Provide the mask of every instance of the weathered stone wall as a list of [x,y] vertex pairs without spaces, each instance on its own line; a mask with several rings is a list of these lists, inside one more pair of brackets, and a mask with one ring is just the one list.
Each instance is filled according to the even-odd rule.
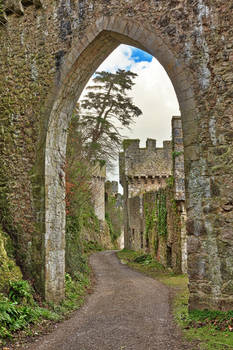
[[[165,193],[166,198],[167,220],[167,235],[165,238],[167,249],[167,254],[166,258],[167,266],[170,265],[175,273],[186,272],[186,268],[183,268],[187,262],[187,257],[185,256],[184,245],[182,241],[182,226],[181,228],[182,213],[180,203],[175,200],[174,192],[174,188],[167,187]],[[186,232],[183,233],[186,234]]]
[[181,269],[183,273],[187,273],[188,269],[187,262],[187,234],[186,227],[187,217],[187,213],[185,205],[185,203],[181,201],[182,202],[178,202],[179,206],[180,216],[180,221],[181,229],[180,227],[181,241],[181,262],[182,266]]
[[105,182],[105,192],[108,196],[112,196],[117,197],[118,193],[118,182],[116,181],[109,181],[109,180]]
[[165,141],[162,148],[156,148],[156,141],[151,139],[147,139],[146,148],[139,148],[139,140],[125,140],[123,144],[124,150],[120,155],[120,180],[124,189],[125,205],[124,210],[126,214],[124,232],[125,236],[126,248],[137,250],[142,250],[150,253],[158,259],[164,266],[172,268],[174,272],[186,272],[187,259],[186,234],[183,224],[185,211],[184,202],[185,198],[184,179],[184,166],[183,139],[181,121],[181,117],[172,117],[172,141]]
[[176,201],[176,205],[180,216],[180,236],[181,256],[182,272],[187,272],[187,241],[186,226],[187,216],[185,204],[185,181],[184,158],[184,150],[183,137],[182,122],[181,117],[173,116],[171,124],[172,130],[172,154],[173,162],[172,171],[174,190],[174,194],[173,196]]
[[106,165],[101,165],[98,161],[92,168],[92,183],[91,187],[92,193],[92,198],[95,214],[99,220],[103,222],[105,219],[105,190],[106,170]]
[[[129,228],[128,232],[125,232],[125,239],[128,243],[127,249],[131,249],[140,251],[144,251],[151,254],[159,259],[159,257],[157,254],[158,248],[157,244],[159,240],[158,239],[158,233],[156,227],[155,216],[156,196],[156,192],[149,191],[139,196],[132,197],[128,199],[128,208]],[[163,262],[166,266],[165,260]]]
[[105,182],[105,178],[101,177],[93,177],[92,186],[92,197],[95,213],[99,220],[104,221],[105,219],[105,186],[104,188]]
[[98,226],[99,227],[94,227],[94,222],[92,227],[86,228],[88,227],[83,227],[81,230],[80,235],[82,242],[83,244],[83,242],[87,243],[87,244],[91,242],[95,244],[97,243],[98,245],[104,249],[113,249],[114,247],[111,240],[111,236],[109,230],[109,228],[106,222],[100,222]]
[[[156,148],[156,140],[151,139],[147,139],[146,148],[139,148],[140,140],[132,140],[128,139],[123,142],[124,152],[120,153],[119,167],[120,181],[123,187],[126,207],[123,209],[127,215],[125,222],[124,232],[125,238],[126,248],[131,249],[142,249],[146,247],[143,236],[144,235],[145,227],[143,216],[144,211],[143,202],[143,194],[146,192],[156,191],[167,186],[167,182],[172,173],[172,141],[163,141],[163,148]],[[126,199],[126,193],[128,194]]]
[[15,262],[12,256],[12,243],[10,239],[2,230],[1,225],[0,227],[0,293],[8,293],[10,288],[10,286],[9,282],[12,281],[16,281],[22,279],[22,274],[18,266],[16,266]]
[[128,208],[129,228],[128,232],[124,232],[125,237],[125,241],[129,242],[128,243],[127,249],[131,249],[138,250],[143,249],[144,245],[143,232],[144,231],[143,227],[142,196],[136,196],[128,199]]
[[[38,1],[0,0],[0,7],[0,64],[1,128],[0,151],[2,180],[6,201],[1,202],[4,208],[4,230],[13,233],[18,250],[18,260],[26,274],[34,279],[37,286],[50,300],[59,300],[64,294],[64,230],[65,226],[64,187],[64,173],[66,134],[70,114],[87,81],[98,66],[120,43],[127,43],[146,50],[161,62],[173,83],[180,106],[184,136],[184,148],[186,183],[189,275],[190,279],[190,307],[232,308],[233,254],[232,232],[233,210],[232,156],[233,152],[232,74],[233,46],[232,17],[232,2],[204,0],[159,0],[101,1],[87,0],[60,1],[42,0]],[[8,4],[5,15],[3,10]]]
[[129,245],[125,248],[146,252],[149,253],[157,259],[162,264],[167,267],[170,267],[176,273],[182,272],[182,261],[181,238],[181,214],[179,206],[174,199],[174,194],[173,187],[166,186],[166,188],[162,188],[158,191],[149,191],[140,196],[132,197],[128,199],[129,231],[124,235]]
[[181,117],[174,117],[173,115],[172,120],[172,147],[173,167],[172,165],[173,170],[174,184],[175,199],[178,200],[185,201],[185,183],[184,160],[184,152],[183,137],[182,124]]
[[147,139],[146,148],[139,148],[139,140],[131,140],[124,140],[123,144],[124,152],[120,156],[120,176],[120,180],[123,186],[124,180],[124,176],[127,178],[129,198],[134,197],[147,191],[157,190],[162,187],[166,187],[166,179],[172,174],[172,143],[169,141],[163,141],[163,148],[156,148],[156,140],[151,139]]

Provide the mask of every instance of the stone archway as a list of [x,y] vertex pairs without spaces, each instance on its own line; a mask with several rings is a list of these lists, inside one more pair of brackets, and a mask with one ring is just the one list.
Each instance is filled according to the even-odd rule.
[[195,102],[188,68],[179,60],[172,53],[157,33],[151,32],[147,28],[125,19],[114,17],[109,18],[101,17],[87,31],[83,39],[73,42],[71,50],[63,64],[60,87],[50,117],[46,146],[45,179],[46,187],[46,234],[45,239],[46,275],[45,281],[46,299],[59,299],[63,297],[64,284],[65,220],[64,183],[65,179],[64,168],[66,145],[66,132],[71,114],[75,104],[87,82],[90,77],[106,57],[121,43],[129,44],[140,48],[148,52],[160,61],[167,72],[174,86],[180,106],[184,131],[184,140],[186,151],[186,161],[191,161],[194,153],[198,157],[196,114]]
[[190,287],[190,307],[233,309],[233,250],[232,235],[233,217],[232,170],[233,138],[232,81],[233,41],[231,10],[231,2],[212,2],[208,0],[187,1],[137,0],[77,0],[41,1],[3,0],[0,6],[0,44],[1,72],[0,89],[1,98],[0,109],[1,116],[0,151],[0,171],[3,175],[4,202],[0,201],[0,215],[7,210],[11,220],[6,222],[6,231],[14,236],[17,246],[17,256],[28,277],[33,279],[38,289],[50,300],[60,301],[64,293],[64,254],[65,238],[64,225],[65,221],[64,200],[64,163],[67,126],[74,102],[78,98],[88,79],[101,62],[120,43],[129,43],[147,51],[157,58],[166,70],[174,86],[181,108],[185,146],[185,163],[188,221],[187,226]]

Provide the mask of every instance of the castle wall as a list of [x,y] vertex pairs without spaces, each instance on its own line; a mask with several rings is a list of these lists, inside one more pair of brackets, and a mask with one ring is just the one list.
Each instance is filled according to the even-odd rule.
[[105,184],[105,192],[107,195],[117,197],[118,193],[118,182],[116,181],[106,181]]
[[171,141],[163,141],[163,148],[156,148],[156,140],[151,139],[147,139],[146,148],[139,148],[139,140],[124,140],[123,144],[124,154],[124,174],[129,178],[135,178],[142,177],[146,178],[150,177],[157,178],[155,177],[161,178],[170,176],[172,171],[172,145]]
[[142,221],[143,211],[142,199],[143,193],[151,191],[157,191],[161,188],[166,188],[167,181],[172,172],[172,143],[169,141],[164,141],[163,148],[156,148],[156,140],[151,139],[147,139],[146,148],[139,148],[139,140],[124,140],[123,144],[124,152],[119,156],[120,180],[124,190],[125,204],[124,214],[125,212],[125,223],[124,227],[125,243],[126,248],[133,249],[140,249],[146,246],[143,240],[143,225]]
[[165,188],[167,183],[166,181],[168,180],[168,176],[164,175],[160,177],[161,176],[157,176],[151,175],[147,177],[145,176],[139,176],[133,177],[129,176],[128,179],[128,184],[129,198],[134,197],[148,191],[156,191],[160,189],[161,188]]
[[173,168],[174,190],[174,198],[177,202],[177,205],[179,209],[181,222],[180,221],[181,229],[181,251],[182,259],[181,257],[182,265],[182,271],[186,273],[187,271],[187,239],[186,226],[187,216],[185,202],[185,178],[184,159],[184,155],[183,134],[181,117],[173,116],[172,119],[172,142]]
[[[124,189],[124,193],[128,192],[128,197],[125,201],[125,211],[127,214],[125,221],[125,242],[127,242],[127,248],[149,252],[154,256],[165,266],[172,267],[174,272],[187,272],[187,249],[185,196],[184,156],[183,137],[181,121],[181,117],[172,117],[172,141],[164,141],[163,148],[156,148],[156,140],[148,139],[146,144],[146,148],[139,148],[139,140],[125,140],[123,145],[124,151],[120,156],[120,179]],[[160,205],[162,205],[166,216],[165,221],[161,223]]]
[[91,183],[92,189],[92,201],[94,206],[94,210],[96,215],[99,220],[103,222],[105,219],[105,188],[106,172],[106,168],[104,164],[103,166],[98,162],[96,162],[96,164],[92,166],[92,185]]
[[180,222],[181,228],[181,251],[182,257],[181,255],[182,268],[181,268],[183,273],[187,273],[188,272],[188,268],[187,261],[188,263],[187,246],[187,235],[186,226],[187,218],[187,214],[184,202],[180,202],[179,205],[180,214],[181,224]]
[[122,42],[143,49],[153,55],[164,67],[173,83],[180,106],[184,136],[185,170],[187,213],[189,275],[190,279],[190,307],[233,309],[232,282],[233,248],[232,238],[233,216],[232,194],[233,190],[232,167],[233,148],[232,73],[233,48],[231,2],[205,0],[189,1],[144,1],[138,0],[124,1],[114,0],[104,1],[84,0],[64,1],[38,0],[32,1],[0,0],[0,70],[1,122],[0,141],[1,221],[6,232],[12,235],[17,246],[17,258],[23,269],[24,275],[35,281],[37,287],[50,301],[58,301],[64,296],[65,216],[65,173],[66,135],[70,117],[76,102],[89,78],[108,55]]
[[123,207],[123,197],[118,191],[118,182],[114,181],[105,181],[105,214],[106,222],[108,225],[111,236],[112,242],[116,249],[123,248],[124,246],[124,230]]
[[174,199],[173,188],[168,186],[157,191],[149,191],[140,196],[133,197],[128,199],[129,230],[126,236],[128,244],[126,248],[149,253],[163,265],[172,269],[176,273],[186,272],[183,268],[182,256],[181,243],[182,239],[181,230],[181,221],[182,219],[179,205]]
[[132,197],[128,199],[128,203],[129,227],[128,237],[129,244],[128,249],[132,249],[137,250],[143,249],[144,245],[143,234],[143,211],[142,213],[143,207],[142,200],[142,196],[135,196],[137,197]]
[[173,166],[174,188],[175,195],[175,199],[185,201],[185,183],[184,160],[184,154],[183,135],[181,117],[173,117],[172,120],[172,146]]
[[104,221],[105,219],[105,178],[99,177],[93,177],[92,184],[92,199],[94,207],[94,210],[96,215],[99,220]]

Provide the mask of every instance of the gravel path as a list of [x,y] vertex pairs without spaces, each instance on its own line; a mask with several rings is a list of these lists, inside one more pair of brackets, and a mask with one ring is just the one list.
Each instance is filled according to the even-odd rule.
[[96,274],[97,284],[94,292],[88,299],[85,305],[78,311],[74,315],[71,319],[60,324],[54,332],[39,339],[36,344],[30,345],[30,350],[171,350],[194,349],[186,344],[182,342],[180,335],[173,323],[169,308],[169,291],[167,287],[158,282],[135,271],[120,263],[113,251],[107,251],[94,254],[91,258],[91,264]]

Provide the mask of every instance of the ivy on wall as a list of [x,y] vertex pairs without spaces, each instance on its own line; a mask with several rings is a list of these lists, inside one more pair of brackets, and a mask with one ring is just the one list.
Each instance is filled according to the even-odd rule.
[[113,196],[108,196],[108,199],[106,203],[106,208],[105,219],[108,226],[111,239],[111,240],[113,244],[117,249],[117,241],[121,234],[123,225],[123,215],[122,208],[118,207],[117,204],[116,198]]
[[108,226],[112,242],[114,243],[114,242],[117,238],[117,236],[115,232],[114,231],[114,230],[110,216],[108,212],[106,212],[105,217],[106,222]]
[[157,199],[156,197],[157,203],[157,224],[158,234],[162,236],[166,236],[167,234],[167,217],[166,198],[166,194],[164,191],[160,190],[157,195]]
[[14,258],[12,254],[12,243],[9,236],[5,233],[3,231],[1,225],[0,226],[0,294],[2,293],[6,293],[6,295],[9,291],[10,282],[18,280],[22,278],[22,275],[20,269],[16,264]]
[[154,252],[157,257],[159,247],[160,237],[166,239],[167,235],[167,206],[166,202],[167,202],[166,190],[161,189],[157,192],[149,192],[144,194],[144,236],[146,243],[147,241],[148,248],[153,247]]
[[166,199],[166,195],[165,191],[161,190],[160,191],[156,193],[155,200],[151,203],[145,201],[144,205],[145,225],[145,235],[147,239],[149,237],[149,233],[153,230],[155,224],[159,235],[164,235],[164,237],[167,233],[167,216]]
[[87,265],[84,254],[89,238],[100,235],[100,224],[98,219],[95,214],[91,199],[92,194],[91,189],[91,165],[81,157],[82,151],[79,144],[79,136],[76,132],[76,123],[75,119],[71,119],[67,149],[67,160],[65,168],[66,176],[66,271],[74,278],[76,271],[84,273]]
[[172,154],[173,161],[176,157],[180,157],[178,156],[183,155],[183,151],[173,151]]
[[7,181],[8,179],[6,167],[5,168],[3,162],[0,167],[0,225],[5,233],[8,237],[8,241],[12,240],[12,244],[10,244],[10,251],[8,251],[11,257],[15,257],[15,251],[18,247],[17,246],[17,235],[16,228],[14,225],[8,198],[9,190],[8,182]]
[[157,201],[155,200],[154,206],[151,207],[149,203],[147,202],[144,203],[144,207],[145,223],[145,239],[148,240],[149,240],[150,234],[154,228],[156,224],[157,220]]

